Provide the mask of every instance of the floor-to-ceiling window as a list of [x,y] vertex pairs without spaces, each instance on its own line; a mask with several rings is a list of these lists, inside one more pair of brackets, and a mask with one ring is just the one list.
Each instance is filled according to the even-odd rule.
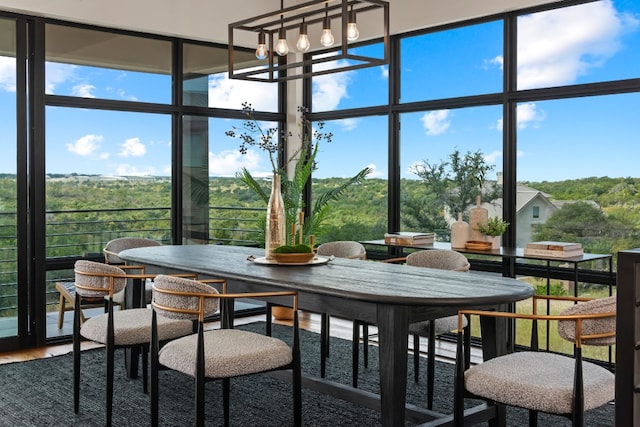
[[0,149],[3,154],[0,159],[0,337],[12,337],[18,335],[18,267],[18,218],[17,214],[18,196],[17,167],[16,124],[16,26],[14,21],[9,19],[0,19],[0,68],[0,114],[2,126],[2,138],[0,142]]
[[[266,206],[262,200],[235,176],[245,169],[251,175],[260,180],[271,177],[271,166],[268,153],[258,145],[241,150],[241,138],[228,136],[226,132],[235,131],[238,136],[247,130],[244,125],[247,121],[252,122],[264,130],[278,127],[278,122],[273,121],[278,110],[278,84],[229,79],[227,71],[227,48],[191,43],[183,43],[182,96],[186,113],[182,118],[182,134],[183,144],[181,157],[182,169],[183,243],[207,242],[244,244],[255,245],[260,243],[259,216]],[[246,65],[260,66],[253,51],[236,50],[234,54],[237,61]],[[252,135],[259,139],[259,129]],[[238,111],[246,107],[246,112]],[[245,113],[252,112],[250,117]]]
[[[384,71],[389,81],[385,89],[375,69],[341,74],[314,79],[310,92],[314,120],[349,120],[382,111],[389,115],[389,123],[376,128],[370,126],[367,132],[380,136],[388,132],[390,231],[436,231],[442,240],[448,240],[447,229],[457,214],[452,209],[468,211],[474,202],[455,208],[461,185],[454,181],[460,177],[476,178],[491,216],[503,216],[511,223],[503,239],[504,244],[522,247],[534,239],[575,240],[586,236],[566,228],[557,230],[563,212],[587,204],[600,227],[598,237],[582,240],[586,251],[611,253],[640,244],[635,219],[618,208],[622,205],[632,208],[638,183],[632,165],[635,152],[635,122],[632,118],[640,85],[640,67],[635,59],[640,45],[640,8],[632,2],[603,0],[576,4],[571,2],[435,28],[396,37],[392,58],[399,60]],[[351,139],[348,127],[335,127],[335,140]],[[364,159],[371,155],[366,144],[358,154]],[[388,94],[389,102],[375,103]],[[622,238],[620,226],[628,228]],[[463,162],[467,153],[472,161]]]
[[[632,2],[618,1],[598,1],[564,8],[527,14],[518,17],[517,62],[517,88],[529,94],[516,105],[517,147],[517,180],[521,185],[523,208],[517,215],[517,244],[521,246],[534,239],[580,241],[589,252],[612,253],[640,245],[637,212],[638,175],[634,160],[638,155],[639,146],[635,142],[640,129],[634,114],[639,98],[637,81],[635,91],[620,90],[625,79],[640,78],[640,67],[636,59],[640,51],[640,7]],[[533,215],[536,206],[539,216]]]
[[[108,240],[119,237],[145,237],[168,243],[172,243],[171,206],[172,159],[172,115],[168,112],[142,112],[151,109],[141,103],[153,104],[157,110],[172,103],[172,43],[167,40],[54,24],[45,24],[45,105],[45,172],[46,176],[45,209],[46,259],[71,259],[75,257],[98,257]],[[55,282],[68,279],[73,273],[67,269],[48,269],[46,289],[51,308],[57,303]],[[60,334],[56,323],[48,322],[47,337]],[[70,325],[73,315],[64,317]],[[48,316],[57,315],[52,310]]]
[[[233,177],[242,165],[255,166],[266,160],[262,152],[248,154],[253,163],[234,162],[227,153],[239,154],[237,142],[224,135],[227,128],[243,119],[242,102],[252,102],[260,119],[279,120],[278,85],[233,83],[226,76],[226,48],[203,43],[190,43],[175,39],[32,18],[18,30],[13,20],[2,20],[2,60],[0,107],[6,120],[1,177],[3,190],[1,203],[2,273],[2,325],[0,337],[16,336],[18,321],[18,295],[23,293],[24,324],[37,326],[24,329],[30,338],[21,345],[30,345],[69,334],[73,315],[68,312],[62,329],[57,328],[58,295],[54,287],[57,281],[73,280],[73,261],[81,258],[101,260],[103,247],[112,238],[127,236],[149,237],[163,243],[208,242],[219,236],[209,234],[209,223],[240,241],[232,223],[240,215],[211,213],[211,205],[237,202],[234,196],[224,199],[218,185],[210,185],[210,176]],[[28,216],[22,241],[32,256],[23,255],[25,268],[18,268],[17,220]],[[23,58],[30,58],[29,68],[15,59],[16,46],[22,46]],[[246,224],[255,229],[255,217],[260,208],[255,208]],[[238,57],[249,62],[251,55],[239,50]],[[226,188],[237,189],[236,179]],[[23,126],[21,138],[16,128],[16,124]],[[43,271],[40,275],[29,274],[29,270]],[[20,121],[16,119],[21,105],[23,109]],[[174,83],[182,77],[183,87]],[[24,196],[18,197],[20,184]]]

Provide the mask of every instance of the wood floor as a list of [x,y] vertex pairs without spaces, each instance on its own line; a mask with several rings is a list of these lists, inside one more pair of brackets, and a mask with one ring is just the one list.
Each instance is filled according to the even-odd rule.
[[[62,344],[38,348],[5,353],[0,353],[0,364],[24,361],[60,355],[72,352],[72,344]],[[330,332],[332,336],[344,339],[351,340],[352,336],[352,322],[346,320],[335,318],[331,318]],[[303,312],[301,311],[299,321],[300,327],[307,330],[318,333],[320,332],[320,315]],[[455,346],[451,343],[439,339],[436,344],[436,352],[438,359],[452,362],[455,357]],[[264,320],[264,315],[236,318],[236,324],[241,324]],[[375,344],[376,340],[376,327],[369,327],[369,333],[371,338],[370,343]],[[100,345],[89,342],[82,342],[82,350],[99,347]],[[478,361],[481,356],[478,352],[473,352],[472,357],[472,362]],[[427,350],[427,344],[426,339],[421,342],[421,351]],[[276,320],[275,322],[287,325],[291,325],[291,321],[284,321]],[[211,326],[215,327],[217,326],[214,322]]]

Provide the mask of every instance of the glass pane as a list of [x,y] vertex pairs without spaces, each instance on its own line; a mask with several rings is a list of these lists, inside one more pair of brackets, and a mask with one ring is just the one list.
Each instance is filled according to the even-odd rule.
[[517,214],[517,238],[519,247],[532,240],[578,241],[583,244],[585,253],[615,253],[619,250],[640,247],[640,199],[637,160],[640,156],[640,145],[635,142],[640,130],[635,107],[640,104],[640,94],[625,94],[527,103],[518,105],[518,159],[517,178],[520,185],[518,197],[524,197],[526,191],[539,207],[539,218],[534,219],[531,210],[532,203],[524,204]]
[[[316,112],[365,107],[386,104],[388,100],[388,66],[375,66],[360,69],[317,76],[312,79],[313,88],[312,111]],[[383,44],[377,44],[348,49],[350,53],[356,55],[361,55],[378,58],[383,56]],[[313,67],[335,67],[336,62],[349,63],[348,59],[323,63]]]
[[503,76],[502,71],[503,49],[503,21],[497,21],[405,38],[401,39],[401,102],[408,102],[500,92],[502,88]]
[[[167,243],[171,241],[171,117],[166,115],[51,107],[46,108],[46,237],[46,254],[48,258],[69,256],[100,255],[107,241],[119,237],[144,237]],[[53,290],[56,282],[70,279],[69,271],[49,271],[47,288]],[[65,316],[64,330],[69,334],[73,315]],[[57,310],[57,300],[48,301],[50,311]]]
[[16,50],[15,25],[13,21],[0,19],[0,62],[3,71],[0,75],[0,111],[3,121],[2,131],[3,135],[0,151],[4,154],[0,157],[0,337],[11,337],[17,335],[17,289],[18,280],[17,273],[17,186],[16,108]]
[[463,219],[468,222],[469,209],[476,205],[476,196],[481,193],[484,208],[488,209],[489,217],[502,217],[502,149],[501,118],[502,110],[500,106],[489,106],[451,110],[430,111],[402,114],[401,119],[401,223],[402,231],[436,232],[436,241],[450,241],[450,225],[456,220],[459,212],[463,212]]
[[[192,194],[191,200],[185,197],[184,206],[183,229],[186,243],[217,243],[251,245],[259,245],[262,237],[259,220],[264,218],[266,203],[263,199],[236,175],[241,173],[243,168],[268,192],[270,187],[272,172],[271,164],[267,153],[256,146],[249,147],[243,155],[240,150],[241,139],[227,136],[225,132],[234,130],[238,136],[244,132],[243,121],[190,116],[184,118],[184,194]],[[277,127],[277,123],[269,122],[258,122],[259,126],[264,130]]]
[[323,194],[338,187],[363,169],[369,167],[372,171],[362,185],[351,185],[336,201],[329,204],[328,212],[322,226],[323,232],[318,235],[318,243],[339,240],[368,240],[381,238],[387,230],[388,146],[388,120],[386,116],[373,116],[354,119],[348,119],[326,122],[323,131],[334,133],[331,143],[321,143],[316,159],[317,168],[313,175],[312,193],[314,203]]
[[[254,110],[276,112],[278,107],[277,84],[258,82],[253,82],[228,78],[228,50],[223,48],[184,43],[184,64],[183,68],[184,76],[183,88],[184,94],[184,103],[188,105],[201,106],[215,108],[241,109],[244,102],[252,103]],[[254,54],[235,50],[236,61],[256,61]]]
[[46,93],[78,97],[162,103],[171,103],[171,65],[172,51],[170,42],[107,32],[47,24],[46,29]]
[[640,76],[640,63],[637,59],[640,49],[640,3],[625,0],[589,2],[579,5],[521,16],[518,20],[518,89],[527,89],[633,78]]

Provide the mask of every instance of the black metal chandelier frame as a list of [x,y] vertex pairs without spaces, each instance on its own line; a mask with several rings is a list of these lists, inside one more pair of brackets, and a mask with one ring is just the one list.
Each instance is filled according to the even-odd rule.
[[[229,24],[228,29],[228,52],[229,78],[265,82],[279,82],[389,64],[389,2],[380,0],[314,0]],[[326,17],[341,20],[341,35],[338,49],[330,48],[306,54],[302,61],[288,63],[284,57],[278,57],[274,51],[275,42],[282,27],[286,30],[298,29],[302,21],[308,26],[321,24]],[[381,29],[382,27],[383,52],[382,57],[357,55],[349,51],[347,28],[350,10],[360,14],[374,11],[382,16]],[[239,31],[254,33],[256,39],[266,36],[268,52],[265,62],[253,63],[248,67],[236,69],[235,56],[234,35]],[[325,68],[312,66],[334,60],[337,66]],[[327,51],[326,55],[317,54]]]

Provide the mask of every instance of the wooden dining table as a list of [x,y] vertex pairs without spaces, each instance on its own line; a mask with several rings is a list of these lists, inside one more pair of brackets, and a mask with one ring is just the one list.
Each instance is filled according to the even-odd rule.
[[[317,378],[302,384],[380,410],[382,426],[403,426],[406,420],[430,421],[434,425],[451,425],[451,416],[417,408],[407,409],[406,398],[408,346],[408,326],[413,322],[434,319],[455,314],[462,308],[504,308],[515,302],[529,298],[535,292],[531,286],[523,282],[497,275],[473,274],[360,260],[336,258],[326,262],[301,265],[276,265],[261,263],[264,249],[218,245],[168,245],[125,250],[118,255],[129,263],[144,265],[147,273],[166,273],[189,272],[196,273],[201,277],[226,279],[230,292],[255,292],[273,290],[293,290],[299,292],[299,309],[323,313],[377,325],[379,338],[380,378],[380,396],[374,396],[364,391]],[[481,323],[483,352],[485,360],[507,351],[510,338],[500,322],[489,318]]]

